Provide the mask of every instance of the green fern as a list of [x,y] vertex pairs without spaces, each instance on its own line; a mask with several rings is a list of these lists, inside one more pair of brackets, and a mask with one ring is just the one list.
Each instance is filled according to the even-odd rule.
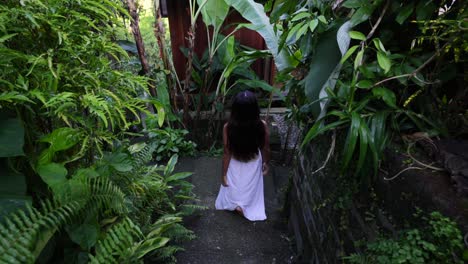
[[51,202],[48,200],[42,202],[39,210],[27,205],[26,211],[21,210],[4,219],[4,223],[0,225],[0,232],[1,236],[0,243],[0,263],[33,263],[54,233],[64,224],[71,221],[81,209],[81,204],[77,202],[71,202],[65,205],[60,205],[56,202]]
[[90,263],[137,263],[142,263],[142,258],[148,253],[164,246],[169,240],[168,238],[157,236],[144,236],[143,234],[137,225],[133,223],[129,217],[123,219],[120,223],[113,225],[107,233],[104,239],[98,241],[96,249],[96,255],[89,255]]

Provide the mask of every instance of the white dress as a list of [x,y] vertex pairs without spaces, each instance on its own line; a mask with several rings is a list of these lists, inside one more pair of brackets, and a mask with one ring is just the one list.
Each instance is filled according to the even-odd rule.
[[215,203],[215,208],[218,210],[234,210],[238,207],[242,208],[245,218],[251,221],[260,221],[266,219],[264,200],[264,188],[263,183],[262,160],[261,152],[259,150],[259,153],[255,159],[247,162],[242,162],[235,159],[231,158],[227,172],[227,187],[220,185],[220,190]]

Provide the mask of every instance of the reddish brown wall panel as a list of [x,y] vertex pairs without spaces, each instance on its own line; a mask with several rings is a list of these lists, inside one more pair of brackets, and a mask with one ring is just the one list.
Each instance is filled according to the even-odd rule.
[[[167,2],[168,4],[168,14],[171,39],[171,45],[175,68],[180,79],[184,79],[186,63],[186,59],[180,49],[180,46],[187,47],[187,43],[186,36],[188,33],[190,25],[190,17],[188,1],[186,0],[172,0]],[[242,29],[234,34],[236,39],[243,45],[258,49],[266,49],[263,38],[256,32],[248,29]],[[202,21],[201,17],[199,17],[196,26],[195,52],[200,58],[207,47],[207,39],[206,28]],[[256,72],[259,77],[268,81],[272,80],[270,71],[265,74],[265,60],[258,60],[252,64],[252,69]],[[231,12],[225,22],[225,25],[236,23],[247,23],[238,12]],[[221,32],[225,34],[231,33],[234,27],[231,27]]]

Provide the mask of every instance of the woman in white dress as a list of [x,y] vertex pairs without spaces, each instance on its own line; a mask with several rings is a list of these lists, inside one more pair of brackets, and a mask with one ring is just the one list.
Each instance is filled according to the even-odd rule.
[[263,178],[268,172],[268,164],[270,156],[268,127],[264,121],[260,120],[260,112],[257,100],[254,93],[247,91],[237,93],[233,100],[230,119],[224,126],[223,131],[223,141],[224,147],[223,162],[222,181],[215,205],[216,209],[236,211],[251,221],[260,221],[266,219],[264,200]]

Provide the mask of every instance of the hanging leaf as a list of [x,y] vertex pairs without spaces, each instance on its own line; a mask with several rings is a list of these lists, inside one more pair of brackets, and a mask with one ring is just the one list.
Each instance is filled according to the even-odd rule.
[[164,175],[167,177],[172,173],[178,160],[178,156],[179,155],[175,154],[169,160],[166,166],[164,171]]
[[316,28],[318,25],[318,20],[316,19],[312,19],[314,20],[310,21],[309,26],[310,32],[314,32]]
[[132,162],[128,155],[125,153],[120,153],[116,152],[105,156],[104,160],[112,167],[116,170],[120,172],[128,172],[132,170],[133,169]]
[[191,176],[194,173],[190,172],[179,172],[181,173],[176,173],[166,178],[166,182],[176,181],[179,180],[184,179]]
[[303,25],[308,25],[304,22],[302,22],[297,24],[290,30],[286,39],[286,43],[287,45],[291,45],[294,44],[299,37],[298,34],[299,31]]
[[76,129],[68,127],[65,127],[56,129],[52,132],[43,137],[38,141],[42,142],[46,142],[50,143],[50,148],[55,152],[69,149],[70,148],[77,144],[80,140],[82,133]]
[[372,5],[367,5],[360,7],[353,15],[350,20],[353,28],[354,27],[365,21],[366,21],[369,19],[373,12],[375,7]]
[[45,183],[47,183],[49,187],[53,188],[57,186],[66,182],[67,169],[61,164],[57,163],[47,163],[49,164],[45,164],[38,166],[37,171],[38,173]]
[[383,44],[380,40],[379,38],[374,38],[373,41],[374,45],[377,49],[377,50],[381,51],[385,53],[386,51],[386,50]]
[[372,91],[373,95],[377,97],[382,99],[388,106],[395,108],[397,107],[396,104],[396,97],[393,91],[383,87],[375,87],[377,88],[373,88]]
[[310,17],[311,16],[309,12],[302,12],[294,16],[292,20],[290,21],[292,22],[300,20],[304,18]]
[[385,71],[386,74],[390,69],[391,69],[392,63],[391,61],[384,52],[378,51],[377,54],[377,58],[379,66]]
[[345,7],[350,8],[358,8],[362,6],[367,0],[348,0],[343,3],[344,8]]
[[259,4],[252,0],[224,0],[240,13],[244,18],[250,22],[256,27],[256,31],[262,36],[265,41],[266,45],[270,51],[274,58],[275,64],[280,71],[291,67],[291,58],[289,54],[284,50],[279,50],[279,38],[276,34],[273,28],[267,15],[265,14],[263,6]]
[[199,6],[203,5],[201,9],[202,18],[205,24],[211,26],[218,28],[222,25],[228,13],[229,9],[229,5],[223,0],[196,0]]
[[356,85],[357,87],[365,89],[369,88],[373,86],[373,82],[369,80],[363,80],[359,81]]
[[414,7],[414,2],[410,2],[409,4],[405,4],[400,10],[395,20],[401,25],[405,22],[408,17],[412,14]]
[[356,45],[352,47],[348,50],[340,61],[341,64],[345,62],[356,50],[359,46],[360,45]]
[[349,35],[352,39],[361,40],[366,40],[366,36],[362,33],[358,31],[351,31],[350,30]]
[[361,49],[357,54],[355,58],[354,64],[354,68],[355,70],[360,66],[364,53],[364,49]]

